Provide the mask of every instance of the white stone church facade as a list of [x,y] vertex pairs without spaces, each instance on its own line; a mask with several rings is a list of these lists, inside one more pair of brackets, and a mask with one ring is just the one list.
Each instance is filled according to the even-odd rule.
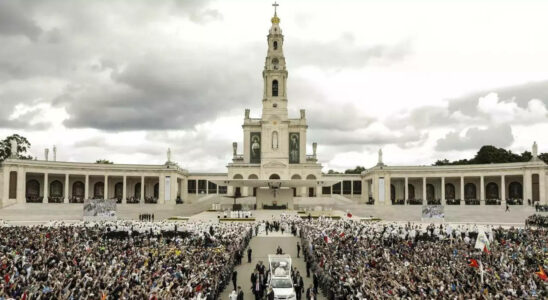
[[[529,201],[548,205],[548,165],[538,158],[536,144],[533,148],[533,158],[530,162],[480,165],[440,166],[389,166],[384,164],[380,155],[378,164],[360,174],[353,175],[337,174],[333,175],[323,174],[316,152],[317,144],[312,142],[313,154],[306,153],[308,127],[305,110],[301,110],[298,118],[289,118],[287,87],[288,73],[283,51],[284,41],[279,19],[275,13],[268,36],[268,48],[263,74],[264,81],[261,118],[250,118],[250,111],[246,108],[243,124],[244,138],[240,154],[237,143],[233,143],[233,160],[227,164],[227,173],[202,173],[185,170],[169,160],[163,165],[102,164],[73,162],[60,162],[55,159],[33,160],[22,160],[12,156],[0,165],[0,208],[18,203],[39,202],[81,203],[83,199],[94,198],[116,199],[123,205],[150,203],[159,205],[174,204],[179,200],[191,203],[208,195],[254,197],[257,192],[254,181],[283,181],[302,182],[291,189],[296,202],[307,197],[309,202],[324,197],[330,197],[336,200],[344,197],[363,204],[378,205],[440,204],[445,205],[498,205],[511,204],[526,205]],[[232,184],[221,184],[232,180],[247,183],[240,186]]]

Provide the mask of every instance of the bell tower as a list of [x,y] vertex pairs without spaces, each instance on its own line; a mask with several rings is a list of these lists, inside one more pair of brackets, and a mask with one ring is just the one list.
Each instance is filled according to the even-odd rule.
[[277,15],[277,8],[279,4],[275,3],[273,4],[275,11],[274,15],[271,19],[272,24],[267,37],[268,45],[268,49],[263,72],[264,87],[263,98],[263,119],[268,118],[271,116],[281,120],[287,120],[288,116],[287,107],[287,99],[286,86],[288,74],[286,67],[286,63],[283,51],[284,38],[280,26],[280,19]]

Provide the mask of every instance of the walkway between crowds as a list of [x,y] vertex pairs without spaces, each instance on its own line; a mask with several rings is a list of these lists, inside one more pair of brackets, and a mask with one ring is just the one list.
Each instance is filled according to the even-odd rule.
[[[257,263],[261,260],[268,271],[268,254],[276,254],[276,249],[279,245],[285,254],[289,254],[292,258],[292,265],[295,266],[302,276],[304,283],[304,289],[301,299],[306,300],[306,290],[312,283],[312,274],[310,278],[306,278],[306,265],[301,251],[300,258],[297,258],[297,242],[300,242],[300,238],[294,236],[286,232],[282,235],[281,231],[279,232],[274,231],[267,234],[263,232],[252,238],[248,247],[252,248],[252,259],[251,263],[247,263],[247,249],[244,251],[241,265],[236,266],[237,276],[237,285],[241,286],[244,293],[244,299],[255,299],[251,289],[251,276]],[[221,300],[228,300],[233,287],[231,281],[222,293]],[[326,299],[321,294],[317,299]]]

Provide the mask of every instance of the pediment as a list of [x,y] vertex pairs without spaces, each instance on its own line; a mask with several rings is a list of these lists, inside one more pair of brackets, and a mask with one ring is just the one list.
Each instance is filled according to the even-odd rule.
[[270,161],[272,162],[268,162],[263,165],[264,168],[285,168],[288,166],[285,164],[280,162],[274,161]]

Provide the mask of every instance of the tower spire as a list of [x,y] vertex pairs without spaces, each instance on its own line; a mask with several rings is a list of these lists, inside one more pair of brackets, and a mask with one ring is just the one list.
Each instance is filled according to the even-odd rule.
[[274,24],[278,24],[280,23],[280,19],[277,16],[277,8],[279,5],[276,1],[271,5],[273,6],[275,10],[274,15],[271,20],[272,23]]

